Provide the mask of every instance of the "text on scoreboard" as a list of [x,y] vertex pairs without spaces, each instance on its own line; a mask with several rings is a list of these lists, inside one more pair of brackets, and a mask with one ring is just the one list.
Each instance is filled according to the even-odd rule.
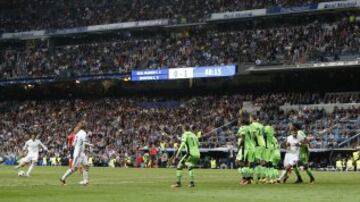
[[131,74],[131,81],[139,81],[162,80],[170,80],[181,79],[202,78],[223,77],[234,76],[236,73],[236,65],[222,65],[220,66],[213,66],[191,67],[180,68],[162,69],[157,69],[155,70],[151,69],[143,70],[133,70]]

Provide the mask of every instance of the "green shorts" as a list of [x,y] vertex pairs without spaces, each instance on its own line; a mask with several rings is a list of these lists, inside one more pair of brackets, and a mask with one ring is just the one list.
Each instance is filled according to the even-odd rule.
[[270,162],[271,160],[273,150],[271,149],[265,149],[263,155],[263,160],[267,162]]
[[245,160],[244,149],[242,148],[240,148],[237,154],[236,159],[236,160],[240,161],[244,161]]
[[255,150],[255,160],[265,160],[265,152],[266,148],[264,147],[256,147]]
[[255,152],[252,150],[240,149],[238,152],[237,157],[236,155],[236,160],[250,162],[250,163],[255,161]]
[[182,157],[177,166],[178,169],[179,167],[179,169],[184,167],[185,166],[189,167],[187,168],[193,167],[191,168],[197,167],[200,160],[200,154],[198,155],[194,155],[186,154],[186,155]]
[[310,153],[308,151],[306,152],[300,152],[299,161],[300,164],[305,164],[303,165],[308,164],[309,160]]
[[279,149],[276,149],[271,151],[271,156],[269,162],[270,162],[274,165],[277,165],[281,160],[281,153]]

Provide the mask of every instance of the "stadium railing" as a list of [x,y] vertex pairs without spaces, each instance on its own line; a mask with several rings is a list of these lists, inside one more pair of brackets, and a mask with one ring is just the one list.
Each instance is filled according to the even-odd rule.
[[352,136],[353,137],[350,137],[344,141],[338,144],[339,149],[340,148],[344,148],[346,145],[349,149],[351,143],[353,140],[357,140],[357,142],[360,142],[360,132],[358,133],[357,134]]

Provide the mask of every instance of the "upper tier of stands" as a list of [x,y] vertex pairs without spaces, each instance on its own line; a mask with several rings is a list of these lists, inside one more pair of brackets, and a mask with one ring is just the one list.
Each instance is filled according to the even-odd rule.
[[14,0],[10,1],[0,1],[0,32],[17,32],[35,30],[50,29],[69,28],[93,25],[132,21],[167,18],[174,19],[181,19],[186,22],[198,22],[203,20],[212,13],[231,11],[237,11],[261,8],[266,8],[274,6],[295,6],[334,0],[170,0],[79,0],[74,0],[70,1],[66,0]]
[[205,29],[172,33],[163,33],[152,36],[133,36],[129,33],[126,37],[99,38],[94,41],[79,44],[51,46],[44,42],[35,46],[31,45],[19,48],[12,47],[0,50],[0,79],[6,79],[51,76],[58,76],[69,73],[80,75],[85,74],[127,73],[134,69],[186,67],[229,64],[254,64],[258,65],[275,64],[299,64],[320,61],[335,61],[345,59],[356,59],[360,54],[360,29],[359,23],[353,16],[342,15],[334,21],[324,22],[314,20],[308,23],[296,25],[279,25],[272,27],[253,27],[238,29],[219,30]]

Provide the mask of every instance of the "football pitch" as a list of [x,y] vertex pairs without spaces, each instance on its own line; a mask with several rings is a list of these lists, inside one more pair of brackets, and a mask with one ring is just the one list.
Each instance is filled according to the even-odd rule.
[[90,171],[90,185],[81,187],[78,183],[81,179],[80,173],[76,173],[68,179],[68,185],[64,186],[60,185],[58,179],[63,174],[66,169],[65,167],[37,167],[33,170],[33,174],[31,178],[18,177],[12,167],[0,166],[0,201],[3,202],[73,202],[126,201],[137,202],[146,201],[153,202],[216,201],[229,202],[241,201],[262,202],[266,201],[275,202],[283,201],[292,202],[306,201],[307,202],[328,202],[332,201],[337,202],[353,202],[360,201],[360,173],[348,172],[315,172],[316,184],[308,184],[308,179],[304,172],[302,173],[305,183],[300,185],[293,184],[294,180],[292,177],[287,184],[267,185],[251,185],[243,186],[239,185],[239,176],[236,170],[196,170],[195,176],[197,183],[197,187],[193,188],[187,188],[188,177],[187,173],[184,169],[183,187],[176,189],[170,187],[175,181],[175,169],[135,169],[113,168],[92,168]]

